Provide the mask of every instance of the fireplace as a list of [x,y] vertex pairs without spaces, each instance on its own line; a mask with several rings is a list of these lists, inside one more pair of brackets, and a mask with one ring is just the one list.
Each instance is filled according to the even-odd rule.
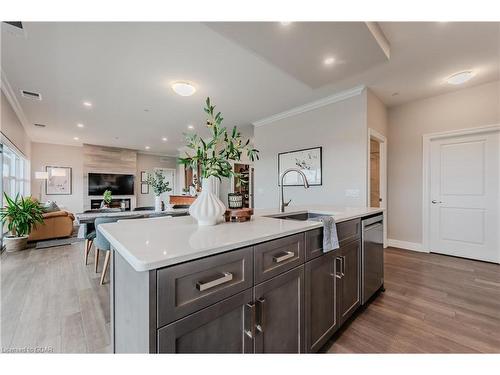
[[[131,209],[131,199],[129,198],[117,198],[112,200],[109,207],[114,208],[120,208],[122,207],[122,203],[124,203],[124,211],[130,211]],[[102,199],[91,199],[91,209],[97,209],[101,207]]]

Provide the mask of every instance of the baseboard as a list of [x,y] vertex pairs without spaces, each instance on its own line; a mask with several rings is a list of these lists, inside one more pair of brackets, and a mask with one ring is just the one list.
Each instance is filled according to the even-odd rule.
[[421,243],[417,243],[392,239],[387,239],[387,243],[389,247],[394,247],[408,250],[427,253],[429,251],[425,251]]

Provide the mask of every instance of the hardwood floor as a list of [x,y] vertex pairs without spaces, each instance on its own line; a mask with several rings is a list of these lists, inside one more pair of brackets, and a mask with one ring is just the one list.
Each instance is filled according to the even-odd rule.
[[[478,352],[500,353],[500,266],[491,264],[433,254],[425,254],[390,248],[385,253],[385,280],[386,292],[375,299],[324,346],[323,351],[333,353],[472,353]],[[54,352],[110,352],[109,327],[109,284],[99,285],[99,274],[94,273],[93,256],[89,257],[89,265],[83,265],[83,242],[67,246],[5,254],[1,258],[1,344],[2,348],[52,347]]]
[[1,259],[1,346],[3,350],[10,348],[43,348],[48,347],[49,351],[66,353],[71,352],[110,352],[109,323],[109,284],[99,285],[99,275],[94,272],[93,257],[89,257],[89,265],[84,266],[83,241],[70,245],[37,250],[33,249],[14,253],[3,253]]
[[371,302],[364,310],[357,313],[353,320],[327,343],[322,350],[332,353],[500,353],[500,265],[493,264],[434,254],[427,254],[388,248],[385,253],[385,292]]

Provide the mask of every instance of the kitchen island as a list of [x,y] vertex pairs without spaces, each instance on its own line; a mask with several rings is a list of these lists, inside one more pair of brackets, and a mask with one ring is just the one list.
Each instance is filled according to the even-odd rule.
[[[380,214],[383,210],[376,208],[356,208],[350,209],[318,206],[311,209],[290,207],[284,214],[271,210],[258,210],[251,221],[243,223],[225,223],[208,227],[199,227],[192,217],[142,219],[100,225],[102,231],[112,246],[111,287],[111,326],[113,351],[163,353],[218,352],[248,353],[261,352],[313,352],[318,350],[361,304],[360,250],[361,218]],[[326,253],[322,252],[322,223],[308,220],[291,220],[286,217],[311,212],[333,216],[337,223],[340,248]]]

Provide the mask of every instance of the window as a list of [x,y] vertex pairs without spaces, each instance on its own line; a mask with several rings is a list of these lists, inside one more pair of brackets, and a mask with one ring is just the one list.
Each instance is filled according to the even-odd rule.
[[15,151],[13,147],[10,147],[4,143],[2,152],[3,156],[2,169],[2,191],[11,197],[15,197],[18,193],[24,196],[28,196],[30,193],[29,164],[28,160],[21,154]]

